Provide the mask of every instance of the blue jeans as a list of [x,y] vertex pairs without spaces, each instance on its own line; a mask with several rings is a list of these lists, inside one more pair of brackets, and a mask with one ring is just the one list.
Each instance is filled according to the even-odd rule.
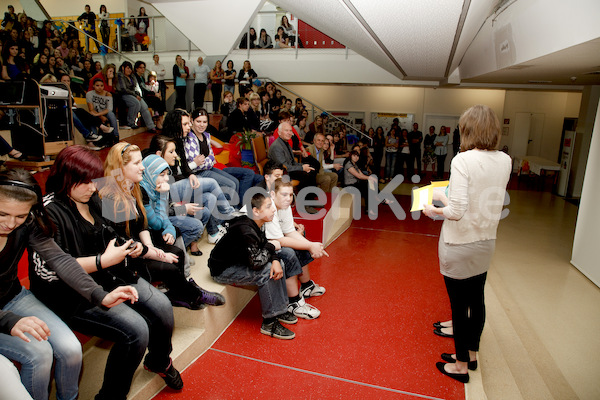
[[116,138],[117,142],[119,139],[118,122],[114,112],[110,111],[106,114],[106,118],[109,120],[110,126],[114,128],[114,130],[111,134]]
[[282,247],[277,253],[279,256],[283,265],[286,277],[287,278],[298,275],[302,274],[302,268],[314,260],[313,259],[310,254],[307,250],[297,250],[287,247]]
[[236,210],[230,205],[216,180],[209,178],[198,177],[200,188],[193,190],[188,179],[183,179],[173,183],[170,182],[171,188],[170,194],[172,201],[176,202],[193,203],[201,204],[204,208],[201,217],[198,213],[196,217],[200,216],[201,221],[206,228],[209,234],[213,234],[217,232],[217,225],[223,221],[230,219],[231,214]]
[[263,176],[259,174],[256,174],[253,170],[245,168],[233,167],[228,167],[223,170],[224,171],[237,179],[239,182],[238,192],[240,201],[239,205],[240,207],[246,202],[243,202],[246,191],[264,180]]
[[127,124],[131,126],[135,125],[135,121],[138,113],[141,113],[141,115],[146,127],[149,129],[155,129],[155,125],[153,121],[147,106],[146,102],[142,99],[138,100],[135,96],[127,94],[123,94],[121,97],[125,103],[128,109],[127,116]]
[[29,290],[22,288],[21,292],[3,307],[2,311],[9,311],[22,316],[34,316],[45,322],[51,331],[47,341],[38,341],[29,335],[31,342],[26,342],[18,337],[0,333],[0,353],[7,358],[18,362],[22,365],[21,372],[21,379],[23,384],[34,399],[47,399],[49,395],[48,390],[54,357],[56,359],[55,374],[55,379],[57,387],[57,399],[75,399],[78,394],[78,383],[82,360],[82,351],[80,343],[71,330],[60,318],[38,300]]
[[[239,193],[239,181],[233,176],[223,170],[218,169],[213,167],[212,169],[199,171],[196,174],[198,177],[209,178],[216,180],[218,184],[224,192],[226,197],[230,200],[232,200],[232,193]],[[234,201],[231,205],[236,205]]]
[[134,373],[148,348],[148,354],[143,362],[153,371],[165,371],[169,364],[172,347],[171,340],[174,323],[172,306],[168,298],[141,277],[136,284],[130,285],[137,289],[139,296],[139,301],[134,304],[126,302],[107,310],[97,307],[93,307],[78,313],[70,321],[70,326],[77,331],[115,342],[110,351],[105,369],[103,385],[96,399],[125,399],[130,389]]
[[[209,218],[211,216],[206,208],[197,212],[195,217],[190,215],[178,216],[170,216],[168,217],[173,226],[179,229],[180,232],[183,239],[184,245],[186,248],[193,242],[199,239],[204,231],[204,225],[200,218],[204,219],[204,214],[207,213]],[[199,218],[199,214],[203,216]]]
[[224,92],[229,91],[234,95],[234,99],[235,97],[235,84],[230,86],[231,85],[224,84]]
[[394,176],[396,160],[397,156],[397,152],[386,152],[385,176],[387,178],[393,178]]
[[86,140],[88,136],[92,133],[92,132],[85,127],[85,126],[77,116],[76,113],[72,113],[73,123],[74,125]]
[[224,284],[229,284],[250,285],[257,286],[260,299],[263,318],[271,318],[282,314],[287,311],[288,301],[287,292],[285,284],[285,269],[283,278],[278,280],[270,279],[270,273],[271,263],[267,263],[261,270],[255,271],[244,265],[235,265],[228,268],[219,275],[212,278],[217,282]]

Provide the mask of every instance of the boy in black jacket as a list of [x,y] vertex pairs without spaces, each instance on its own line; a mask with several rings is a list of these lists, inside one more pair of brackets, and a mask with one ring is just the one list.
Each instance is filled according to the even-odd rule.
[[256,193],[251,200],[252,210],[249,214],[251,219],[245,216],[240,216],[231,220],[226,234],[217,244],[211,253],[208,263],[213,278],[216,282],[227,284],[257,285],[262,309],[263,321],[261,327],[261,333],[280,339],[293,339],[296,335],[279,323],[293,324],[297,323],[297,318],[287,311],[288,303],[284,272],[276,251],[281,248],[279,242],[267,240],[262,229],[263,224],[272,220],[276,209],[267,193]]

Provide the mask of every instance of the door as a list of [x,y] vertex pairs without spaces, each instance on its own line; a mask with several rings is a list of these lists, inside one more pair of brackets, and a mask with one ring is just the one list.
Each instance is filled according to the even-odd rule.
[[512,149],[510,149],[510,154],[514,157],[524,156],[527,155],[528,142],[531,123],[531,113],[516,113],[515,124],[514,133],[513,131]]
[[543,139],[543,131],[545,118],[545,114],[539,113],[532,113],[531,116],[531,120],[528,143],[527,151],[527,155],[536,156],[540,156],[542,137]]
[[516,113],[514,135],[513,134],[512,148],[510,152],[513,157],[524,156],[529,155],[536,156],[540,155],[544,124],[545,118],[545,114],[541,113]]

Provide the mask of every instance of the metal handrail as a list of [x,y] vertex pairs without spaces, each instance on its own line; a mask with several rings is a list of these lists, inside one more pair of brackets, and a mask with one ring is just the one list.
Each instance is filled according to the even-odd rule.
[[[296,97],[301,99],[312,106],[314,111],[315,108],[321,110],[327,114],[330,117],[340,122],[347,126],[351,130],[356,132],[359,138],[362,137],[366,137],[369,141],[372,146],[373,142],[373,138],[370,137],[345,121],[328,112],[325,108],[321,107],[309,100],[290,89],[284,85],[270,78],[266,77],[260,77],[256,79],[267,81],[274,84],[282,88]],[[313,119],[314,121],[314,114]]]
[[[100,49],[100,46],[104,46],[120,56],[125,58],[133,63],[136,61],[126,55],[116,49],[104,44],[104,43],[90,35],[86,32],[73,24],[71,24],[72,27],[82,34],[87,38],[95,42],[98,49]],[[57,22],[65,23],[69,24],[75,21],[71,21],[59,19],[60,20],[51,20],[52,23]],[[106,54],[102,55],[104,63],[106,65]],[[86,48],[86,51],[89,51],[89,48]]]

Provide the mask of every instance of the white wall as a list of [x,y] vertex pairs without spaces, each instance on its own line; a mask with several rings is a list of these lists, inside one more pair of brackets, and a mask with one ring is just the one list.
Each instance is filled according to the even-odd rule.
[[[509,119],[511,124],[502,126],[509,126],[509,135],[502,138],[501,146],[507,145],[510,153],[515,141],[514,132],[516,118],[516,114],[521,112],[538,113],[544,114],[544,124],[543,133],[539,156],[555,162],[558,160],[564,117],[577,118],[579,113],[579,105],[581,101],[581,93],[559,92],[542,92],[510,90],[506,92],[506,98],[503,117],[500,122],[502,123],[504,119]],[[520,154],[510,154],[514,156]]]
[[598,238],[600,235],[600,228],[597,208],[597,201],[600,195],[600,106],[598,106],[595,118],[595,122],[587,160],[587,166],[585,175],[576,225],[571,263],[576,267],[594,283],[600,287],[600,264],[598,261]]
[[586,86],[583,90],[580,110],[577,123],[576,132],[575,145],[573,153],[572,163],[567,190],[567,195],[571,197],[580,197],[582,194],[583,182],[584,182],[589,150],[592,137],[597,119],[596,117],[598,104],[600,103],[600,86]]
[[582,93],[485,89],[437,88],[382,86],[356,86],[291,84],[285,86],[325,109],[339,111],[365,111],[366,123],[370,127],[370,112],[414,113],[416,122],[423,126],[426,115],[460,116],[466,109],[475,104],[486,104],[494,110],[502,123],[505,118],[510,119],[509,136],[502,136],[501,146],[508,145],[510,154],[514,134],[513,129],[517,112],[543,113],[545,118],[540,156],[555,161],[558,156],[564,118],[578,118]]
[[101,4],[105,4],[109,13],[121,13],[125,12],[127,0],[90,0],[73,2],[75,1],[53,0],[41,0],[41,3],[51,17],[70,16],[79,15],[83,13],[85,4],[89,4],[92,11],[97,14]]
[[600,26],[597,22],[597,18],[600,13],[600,2],[596,0],[579,0],[567,2],[563,0],[527,0],[513,2],[501,13],[496,16],[491,16],[484,24],[464,55],[460,65],[460,75],[463,79],[480,75],[514,65],[519,64],[598,38],[600,34]]

